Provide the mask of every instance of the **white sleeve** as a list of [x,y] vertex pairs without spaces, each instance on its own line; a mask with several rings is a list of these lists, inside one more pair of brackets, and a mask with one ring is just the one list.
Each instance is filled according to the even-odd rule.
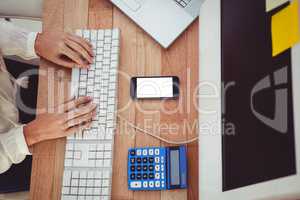
[[26,60],[28,60],[33,59],[38,57],[35,52],[34,46],[37,33],[33,32],[29,32],[21,28],[16,26],[10,22],[0,20],[0,48],[4,56],[5,55],[16,55]]
[[14,128],[5,133],[0,133],[0,174],[5,172],[6,171],[10,168],[12,164],[16,164],[20,163],[25,159],[27,155],[31,155],[28,148],[24,135],[23,130],[23,126],[19,126]]

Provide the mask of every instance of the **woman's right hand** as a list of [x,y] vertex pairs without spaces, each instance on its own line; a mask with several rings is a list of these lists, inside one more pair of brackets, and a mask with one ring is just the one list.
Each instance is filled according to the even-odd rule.
[[28,146],[31,146],[42,141],[60,138],[65,137],[74,133],[90,127],[92,120],[96,115],[96,105],[92,102],[92,98],[88,97],[80,97],[80,98],[70,101],[61,105],[57,107],[57,111],[54,113],[47,113],[38,115],[36,119],[25,126],[24,127],[24,133],[26,141]]

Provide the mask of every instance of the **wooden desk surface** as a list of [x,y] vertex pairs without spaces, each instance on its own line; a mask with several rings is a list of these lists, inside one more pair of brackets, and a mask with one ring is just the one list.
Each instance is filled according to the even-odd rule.
[[[196,20],[168,50],[164,49],[107,0],[44,0],[43,31],[65,31],[70,32],[80,28],[89,28],[100,29],[116,27],[121,28],[121,47],[118,101],[119,114],[130,121],[140,126],[145,127],[166,138],[174,140],[183,140],[194,137],[196,133],[195,124],[198,118],[196,93],[195,93],[198,81],[198,20]],[[133,192],[127,190],[127,151],[129,147],[167,145],[142,133],[137,132],[127,127],[122,121],[118,120],[118,126],[115,137],[114,154],[112,200],[129,200],[133,199],[140,200],[168,200],[182,200],[187,199],[194,200],[198,199],[198,143],[188,144],[189,185],[188,190],[158,191],[154,192]],[[53,140],[36,145],[33,149],[33,163],[30,198],[32,200],[53,200],[60,199],[61,184],[63,171],[65,139]],[[180,88],[181,94],[179,100],[173,100],[164,102],[158,101],[146,101],[132,102],[129,93],[129,78],[135,75],[175,75],[179,77],[181,82]],[[41,60],[38,99],[38,112],[49,110],[55,105],[68,99],[68,95],[70,84],[70,70],[61,68],[51,63]]]

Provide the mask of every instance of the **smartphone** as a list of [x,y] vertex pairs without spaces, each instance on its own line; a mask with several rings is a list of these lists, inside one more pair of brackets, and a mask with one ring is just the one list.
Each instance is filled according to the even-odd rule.
[[167,98],[173,99],[177,98],[179,95],[179,78],[175,76],[152,76],[148,77],[142,76],[140,77],[133,77],[131,80],[130,93],[132,98],[135,99],[169,99]]

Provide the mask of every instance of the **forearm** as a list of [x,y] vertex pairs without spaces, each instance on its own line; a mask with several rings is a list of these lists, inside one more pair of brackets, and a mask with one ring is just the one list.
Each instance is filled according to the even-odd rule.
[[0,166],[1,164],[0,170],[0,174],[8,170],[12,164],[17,164],[23,161],[26,157],[26,155],[30,155],[30,154],[24,135],[23,130],[23,126],[19,126],[14,128],[5,133],[0,133]]
[[2,21],[0,21],[0,50],[1,48],[3,54],[6,55],[15,55],[27,60],[37,58],[34,47],[37,34],[33,32],[29,32],[14,25],[10,22]]

